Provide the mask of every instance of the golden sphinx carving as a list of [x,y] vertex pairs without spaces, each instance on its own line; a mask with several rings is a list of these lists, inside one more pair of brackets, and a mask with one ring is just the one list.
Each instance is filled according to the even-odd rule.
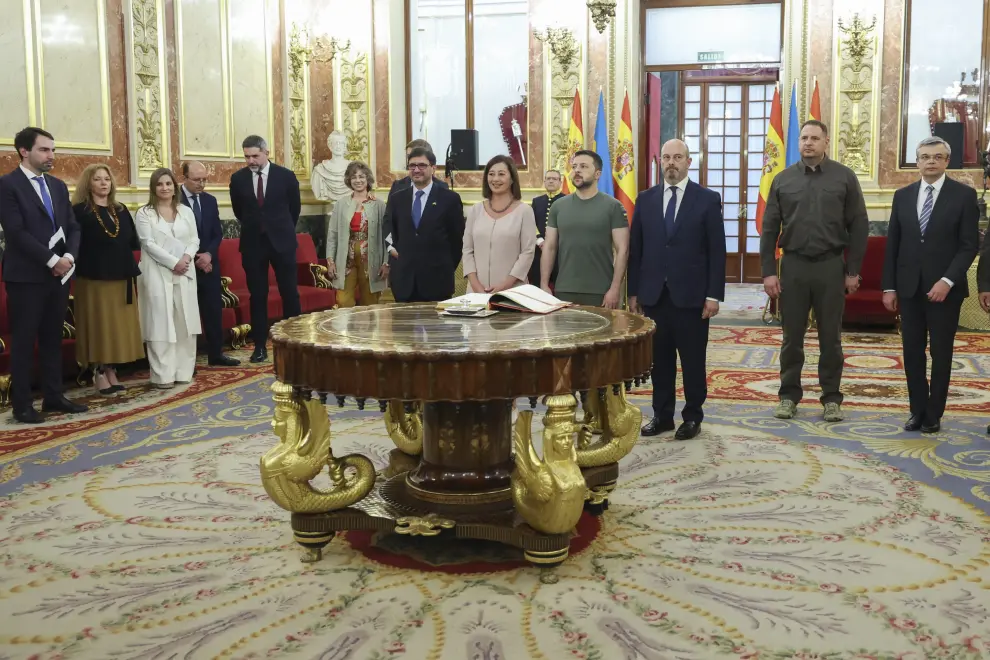
[[512,496],[516,511],[535,530],[548,534],[567,533],[575,527],[582,513],[587,493],[587,487],[578,463],[574,441],[576,401],[572,395],[546,397],[547,411],[544,420],[543,443],[543,460],[538,456],[532,444],[531,429],[532,411],[520,411],[514,429],[515,468],[511,477]]
[[396,400],[388,401],[385,413],[385,423],[388,434],[399,450],[410,456],[419,456],[423,450],[423,426],[422,407],[420,403],[413,404],[412,409],[407,411],[403,402]]
[[838,127],[837,152],[838,160],[853,170],[857,175],[872,176],[872,159],[875,107],[879,102],[879,97],[874,90],[879,89],[879,57],[875,32],[878,19],[874,16],[868,25],[858,13],[854,13],[847,26],[840,17],[837,21],[837,27],[840,34],[836,44],[837,56],[836,74],[837,112],[835,123]]
[[[275,411],[272,426],[280,441],[262,457],[260,464],[262,483],[267,493],[278,506],[293,513],[318,513],[343,509],[362,500],[374,487],[376,475],[373,463],[364,456],[353,454],[337,459],[332,455],[330,424],[324,405],[318,400],[298,400],[294,397],[292,387],[276,381],[272,386]],[[324,468],[328,467],[333,486],[325,491],[313,487],[310,483]],[[346,468],[353,468],[356,473],[349,475],[345,473]]]
[[[604,466],[612,463],[616,463],[630,453],[640,437],[640,429],[642,421],[642,410],[627,401],[624,387],[620,384],[608,390],[604,399],[604,410],[599,412],[602,423],[602,433],[598,441],[593,443],[593,435],[584,425],[579,432],[576,452],[578,465],[583,468]],[[589,401],[593,399],[601,404],[599,398],[589,393]]]

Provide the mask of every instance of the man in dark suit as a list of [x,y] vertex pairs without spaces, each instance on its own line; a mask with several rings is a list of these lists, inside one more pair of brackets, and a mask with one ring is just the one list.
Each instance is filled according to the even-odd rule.
[[[980,257],[977,269],[977,282],[979,294],[979,301],[982,308],[985,312],[990,312],[990,242],[984,233],[980,250]],[[990,424],[987,428],[987,433],[990,434]]]
[[664,183],[641,194],[636,202],[631,228],[628,291],[630,308],[656,321],[657,331],[653,339],[653,398],[654,418],[642,430],[643,435],[652,436],[674,429],[676,360],[679,353],[683,374],[685,404],[682,414],[683,422],[675,433],[675,440],[688,440],[698,435],[703,417],[702,407],[707,397],[706,354],[710,319],[717,315],[725,290],[725,238],[720,195],[687,179],[691,160],[686,143],[676,139],[666,142],[661,151]]
[[451,297],[454,290],[454,274],[461,257],[465,220],[460,196],[448,188],[435,185],[433,177],[437,160],[432,151],[421,147],[412,149],[408,159],[408,169],[413,185],[396,193],[391,199],[392,215],[386,217],[383,233],[386,237],[386,248],[390,256],[390,283],[396,302],[426,302],[441,301]]
[[199,239],[199,249],[194,264],[196,269],[198,302],[208,351],[208,363],[212,366],[235,366],[240,364],[239,360],[223,354],[222,333],[222,301],[220,275],[219,248],[223,237],[216,197],[205,192],[208,175],[206,167],[201,162],[187,162],[182,165],[183,182],[181,189],[182,202],[193,210],[196,221]]
[[[43,393],[42,412],[80,413],[87,410],[86,406],[71,402],[63,395],[62,376],[62,332],[68,306],[69,282],[80,240],[79,227],[75,219],[67,187],[61,180],[48,174],[54,164],[55,148],[53,135],[41,129],[29,126],[16,134],[14,144],[21,160],[18,168],[0,178],[0,220],[6,241],[2,266],[7,295],[7,313],[12,325],[11,348],[11,400],[14,418],[21,423],[41,423],[42,417],[32,405],[31,381],[34,347],[37,343]],[[60,231],[63,237],[54,240]]]
[[[895,192],[889,222],[882,284],[884,306],[892,312],[900,308],[904,366],[909,393],[910,415],[904,430],[938,433],[947,400],[952,364],[953,346],[963,300],[968,296],[968,270],[979,248],[977,195],[974,189],[945,177],[951,147],[939,136],[922,139],[917,149],[917,162],[923,179]],[[926,377],[927,365],[926,343],[930,345],[932,360],[930,385]]]
[[296,254],[297,242],[295,230],[301,208],[299,184],[293,171],[270,162],[267,144],[263,138],[253,135],[244,139],[242,146],[247,166],[232,175],[229,187],[233,211],[241,227],[240,250],[250,295],[252,334],[255,347],[250,359],[253,364],[267,360],[269,265],[274,270],[285,319],[297,316],[301,312],[297,281]]
[[[564,196],[560,192],[562,181],[561,173],[557,170],[551,169],[546,171],[544,179],[546,194],[535,197],[532,201],[531,205],[533,209],[538,232],[537,247],[529,274],[529,283],[539,287],[541,281],[540,276],[542,248],[545,238],[547,220],[550,208],[555,201]],[[552,275],[551,282],[555,279]]]

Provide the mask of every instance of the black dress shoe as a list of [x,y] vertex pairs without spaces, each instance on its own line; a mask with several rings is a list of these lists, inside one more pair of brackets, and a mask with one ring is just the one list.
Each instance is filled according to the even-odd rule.
[[250,358],[250,363],[259,363],[267,361],[268,357],[267,348],[265,347],[256,347],[253,352]]
[[922,428],[924,424],[924,420],[923,415],[911,415],[908,420],[904,425],[904,430],[910,432],[918,431]]
[[64,396],[60,396],[59,398],[50,400],[44,400],[42,404],[42,412],[48,412],[81,413],[88,411],[88,406],[72,402]]
[[14,411],[13,414],[14,419],[19,422],[25,424],[38,424],[43,422],[43,417],[32,406],[22,411]]
[[223,366],[230,367],[240,365],[240,360],[222,354],[216,357],[210,357],[207,363],[211,366]]
[[653,418],[650,422],[641,429],[641,434],[648,437],[658,435],[664,432],[673,431],[675,427],[673,420],[661,420],[657,418]]
[[675,434],[675,440],[688,440],[697,436],[700,432],[700,423],[693,421],[685,421],[680,425]]
[[937,434],[940,430],[940,420],[937,420],[933,422],[925,422],[921,427],[921,432],[927,434]]

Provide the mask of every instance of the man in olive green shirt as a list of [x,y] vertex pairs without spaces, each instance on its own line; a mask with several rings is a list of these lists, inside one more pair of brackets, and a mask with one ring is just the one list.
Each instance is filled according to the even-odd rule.
[[572,179],[576,189],[574,193],[557,200],[550,208],[541,260],[541,288],[550,292],[550,278],[556,258],[557,270],[554,295],[563,300],[577,304],[617,309],[621,303],[621,286],[627,264],[629,249],[629,229],[624,207],[614,198],[598,191],[597,183],[602,174],[603,162],[596,152],[583,150],[576,153],[572,161]]
[[[820,358],[818,371],[825,422],[842,421],[840,387],[844,358],[841,343],[841,329],[845,294],[856,292],[860,283],[859,273],[865,254],[868,235],[868,219],[864,199],[857,177],[851,169],[825,157],[829,142],[827,126],[816,120],[809,120],[802,127],[800,137],[801,160],[777,175],[771,186],[763,219],[760,250],[765,291],[772,298],[780,298],[783,338],[780,359],[781,383],[775,417],[783,419],[792,418],[803,395],[801,374],[804,363],[804,341],[810,310],[814,309],[819,338]],[[779,279],[776,266],[778,236],[783,254]]]

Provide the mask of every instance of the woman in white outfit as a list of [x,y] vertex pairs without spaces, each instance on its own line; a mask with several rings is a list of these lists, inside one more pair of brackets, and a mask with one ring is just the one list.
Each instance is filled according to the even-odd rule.
[[201,333],[195,270],[192,264],[199,245],[196,223],[192,210],[179,202],[179,188],[174,174],[168,168],[160,168],[151,175],[149,203],[137,212],[135,219],[136,229],[141,245],[141,275],[138,279],[138,297],[143,339],[146,343],[151,372],[151,383],[161,388],[172,388],[175,383],[185,384],[192,380],[196,357],[196,335]]

